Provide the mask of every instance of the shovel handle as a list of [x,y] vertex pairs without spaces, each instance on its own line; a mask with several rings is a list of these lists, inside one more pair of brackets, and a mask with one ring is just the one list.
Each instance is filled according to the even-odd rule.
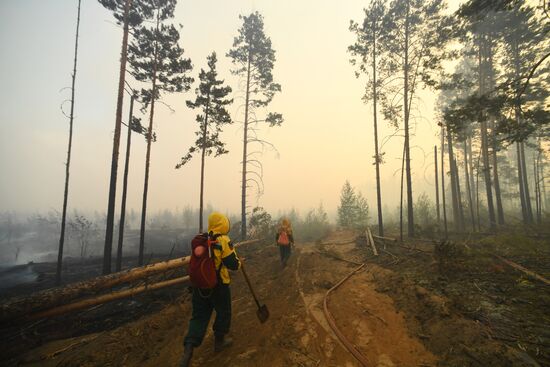
[[243,274],[250,291],[258,308],[260,308],[260,304],[254,291],[248,276],[245,270],[244,266],[244,262],[241,261],[241,270]]

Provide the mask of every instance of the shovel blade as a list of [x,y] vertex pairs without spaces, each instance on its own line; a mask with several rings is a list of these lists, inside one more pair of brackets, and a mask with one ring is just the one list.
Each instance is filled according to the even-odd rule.
[[269,311],[266,305],[261,305],[258,309],[256,313],[258,318],[261,323],[265,323],[268,319],[270,315]]

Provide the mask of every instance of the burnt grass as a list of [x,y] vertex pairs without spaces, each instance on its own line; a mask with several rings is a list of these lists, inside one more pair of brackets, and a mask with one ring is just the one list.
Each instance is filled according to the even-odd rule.
[[[407,241],[403,244],[387,241],[385,251],[381,242],[377,241],[380,252],[379,257],[369,256],[369,260],[394,271],[396,275],[391,279],[381,279],[379,291],[386,292],[394,299],[398,307],[409,315],[410,327],[418,333],[428,347],[442,358],[441,365],[450,366],[550,366],[550,286],[511,267],[494,256],[499,255],[545,277],[550,279],[550,237],[540,236],[536,238],[516,233],[474,237],[456,238],[451,241]],[[417,300],[424,297],[425,290],[443,300],[435,307],[425,310]],[[472,322],[468,323],[458,322],[458,317]],[[477,329],[478,333],[472,333],[472,329]]]
[[[176,286],[138,295],[133,297],[100,305],[81,311],[31,322],[7,324],[0,325],[1,355],[0,365],[11,366],[16,365],[17,357],[24,352],[54,340],[65,339],[115,329],[123,325],[147,315],[160,311],[168,304],[180,301],[182,296],[188,297],[187,287],[183,286]],[[21,297],[37,291],[55,287],[56,263],[31,263],[26,265],[20,265],[4,271],[2,275],[24,269],[35,274],[35,281],[15,285],[11,287],[6,287],[0,290],[0,301],[4,302],[13,297]],[[102,258],[90,258],[85,260],[69,259],[65,261],[63,272],[63,284],[81,281],[101,275],[102,263]],[[184,269],[179,269],[149,278],[148,282],[155,282],[183,275]],[[128,257],[123,260],[123,270],[137,265],[135,257]],[[146,257],[146,262],[154,262],[167,260],[168,254],[160,257]],[[124,285],[111,289],[115,291],[129,286],[138,286],[146,283],[136,282],[130,285]],[[171,254],[173,258],[184,254]]]

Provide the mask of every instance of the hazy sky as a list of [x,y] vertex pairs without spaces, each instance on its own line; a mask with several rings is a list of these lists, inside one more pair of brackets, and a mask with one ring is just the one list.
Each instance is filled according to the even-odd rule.
[[[354,40],[348,29],[350,19],[361,20],[365,0],[327,1],[179,0],[175,22],[183,24],[181,45],[194,64],[193,77],[206,65],[206,56],[213,51],[218,52],[218,71],[236,91],[239,80],[229,74],[231,63],[225,56],[241,23],[237,16],[257,10],[265,16],[265,29],[276,51],[275,78],[282,86],[282,92],[275,97],[270,110],[283,113],[286,122],[280,127],[263,129],[262,136],[274,144],[280,154],[267,150],[263,155],[265,192],[258,202],[268,210],[275,212],[293,207],[304,210],[322,203],[332,213],[338,204],[341,187],[346,179],[367,196],[373,215],[376,208],[371,109],[361,101],[365,81],[356,79],[346,49]],[[0,210],[38,211],[61,208],[69,121],[61,114],[60,103],[70,97],[69,87],[72,68],[77,1],[61,0],[0,1],[0,102]],[[69,208],[106,211],[116,102],[121,38],[122,30],[115,25],[112,15],[93,0],[82,0],[82,6]],[[194,98],[195,84],[190,92],[168,96],[163,99],[175,109],[175,113],[160,105],[154,118],[158,141],[153,144],[148,207],[153,211],[198,206],[200,163],[196,158],[182,169],[175,171],[174,166],[195,140],[195,112],[185,107],[185,100]],[[240,162],[242,154],[242,129],[238,122],[223,131],[230,154],[206,162],[206,201],[222,211],[238,213],[240,209]],[[436,125],[433,121],[435,95],[431,92],[420,92],[424,103],[419,106],[422,118],[416,120],[412,145],[413,188],[415,198],[424,191],[433,197],[433,145],[438,142]],[[387,163],[381,167],[384,201],[392,211],[399,198],[399,172],[403,138],[392,139],[383,146]],[[143,185],[145,139],[134,134],[129,183],[129,207],[140,210]],[[120,151],[118,195],[120,199],[125,146],[124,131]],[[238,98],[230,110],[235,121],[242,121],[242,110]],[[380,137],[392,134],[393,128],[381,121]],[[124,121],[127,120],[128,98],[125,97]],[[255,205],[257,198],[252,192],[250,203]]]

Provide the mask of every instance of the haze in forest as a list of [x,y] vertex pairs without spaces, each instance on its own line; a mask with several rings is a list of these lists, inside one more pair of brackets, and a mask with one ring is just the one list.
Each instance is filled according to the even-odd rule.
[[[265,16],[265,28],[276,52],[274,79],[282,85],[282,92],[276,95],[269,109],[283,113],[285,120],[281,127],[262,129],[260,135],[277,147],[277,152],[267,149],[262,156],[264,167],[264,194],[257,198],[254,192],[250,195],[250,206],[259,205],[274,213],[294,207],[302,212],[321,203],[332,217],[335,213],[343,183],[347,180],[368,199],[372,219],[376,210],[371,106],[361,101],[365,86],[365,78],[356,79],[347,48],[355,39],[349,28],[349,20],[361,20],[366,1],[194,1],[178,2],[175,22],[183,24],[181,45],[193,63],[194,84],[189,92],[168,95],[163,99],[175,112],[159,103],[155,123],[158,141],[153,144],[148,206],[152,212],[198,205],[200,159],[194,159],[180,171],[173,168],[196,139],[195,111],[186,107],[185,101],[193,99],[199,70],[206,67],[206,55],[217,51],[219,76],[234,88],[235,101],[229,110],[236,123],[223,130],[229,154],[206,160],[205,201],[223,212],[239,213],[242,146],[242,93],[239,89],[239,79],[230,74],[231,64],[226,54],[240,25],[239,15],[257,10]],[[0,42],[2,49],[0,76],[4,86],[0,92],[0,211],[40,212],[61,209],[68,122],[59,106],[68,98],[72,63],[76,7],[65,2],[36,1],[2,2],[0,6]],[[82,7],[69,204],[69,210],[106,212],[120,51],[121,29],[115,25],[111,14],[95,1],[84,1]],[[431,198],[434,194],[432,153],[439,133],[434,117],[435,91],[420,91],[423,102],[417,106],[411,145],[414,198],[424,192]],[[402,134],[389,138],[395,131],[387,122],[379,122],[384,163],[381,167],[382,193],[386,214],[394,213],[399,199],[400,165],[403,142]],[[143,186],[145,138],[134,137],[129,183],[128,207],[139,211]],[[122,138],[119,168],[119,191],[125,142]],[[125,95],[123,121],[127,120],[128,99]],[[459,2],[450,2],[449,11],[457,10]]]

